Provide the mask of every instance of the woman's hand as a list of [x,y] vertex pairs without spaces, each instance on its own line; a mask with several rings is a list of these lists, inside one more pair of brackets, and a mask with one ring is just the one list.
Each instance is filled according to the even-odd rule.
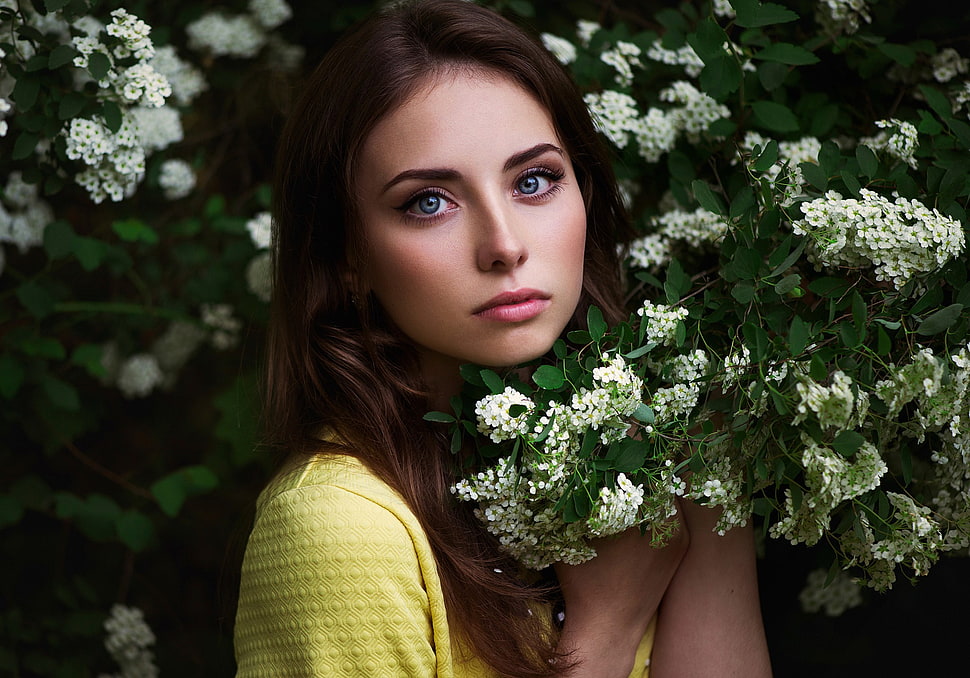
[[632,670],[637,648],[687,550],[689,538],[682,520],[678,517],[678,525],[664,547],[651,546],[651,534],[641,535],[639,528],[632,528],[616,536],[595,541],[597,557],[578,565],[557,564],[555,568],[565,602],[565,619],[559,648],[568,653],[575,666],[568,674],[572,678],[590,677],[603,678],[627,678]]

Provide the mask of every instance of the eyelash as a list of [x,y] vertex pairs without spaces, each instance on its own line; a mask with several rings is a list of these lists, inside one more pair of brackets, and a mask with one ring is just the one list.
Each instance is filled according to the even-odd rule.
[[[536,166],[526,170],[516,177],[514,182],[516,186],[524,180],[530,177],[537,176],[549,180],[550,184],[546,190],[537,194],[521,194],[521,197],[535,203],[544,202],[560,192],[564,187],[561,181],[565,175],[565,171],[542,166]],[[421,190],[408,197],[406,201],[396,208],[408,222],[432,223],[444,215],[438,214],[427,216],[419,216],[408,211],[422,198],[435,197],[445,201],[452,201],[443,190],[436,188],[430,188]]]

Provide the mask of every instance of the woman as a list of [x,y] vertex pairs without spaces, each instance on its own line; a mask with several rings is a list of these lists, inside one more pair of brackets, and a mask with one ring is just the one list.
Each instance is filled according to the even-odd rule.
[[[684,507],[681,530],[666,548],[656,549],[636,529],[598,545],[599,556],[584,565],[558,567],[549,582],[526,580],[471,514],[450,495],[454,462],[441,432],[421,419],[429,409],[444,409],[461,387],[461,363],[511,367],[541,356],[596,303],[614,321],[623,316],[615,248],[627,229],[608,161],[579,94],[561,66],[532,38],[493,12],[461,0],[430,0],[393,5],[345,36],[320,64],[282,134],[276,191],[275,276],[268,353],[266,416],[269,440],[288,456],[283,468],[261,496],[244,564],[235,634],[239,676],[613,676],[670,675],[768,675],[755,583],[752,535],[739,530],[717,539],[704,509]],[[566,612],[561,626],[553,621],[550,602],[560,595]],[[697,537],[693,522],[709,521]]]

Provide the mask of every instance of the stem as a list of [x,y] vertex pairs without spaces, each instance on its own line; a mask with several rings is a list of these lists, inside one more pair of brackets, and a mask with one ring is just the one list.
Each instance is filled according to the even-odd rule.
[[82,452],[76,445],[69,441],[65,441],[64,446],[75,458],[103,477],[120,486],[126,490],[136,495],[153,500],[153,497],[150,492],[143,488],[133,484],[118,474],[102,465]]

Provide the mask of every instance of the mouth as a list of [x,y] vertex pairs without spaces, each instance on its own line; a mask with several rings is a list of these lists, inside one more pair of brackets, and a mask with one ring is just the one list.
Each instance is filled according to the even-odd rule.
[[494,297],[476,309],[472,314],[483,319],[504,322],[521,322],[532,318],[540,314],[551,303],[549,294],[537,290],[529,289],[521,289],[502,293]]

